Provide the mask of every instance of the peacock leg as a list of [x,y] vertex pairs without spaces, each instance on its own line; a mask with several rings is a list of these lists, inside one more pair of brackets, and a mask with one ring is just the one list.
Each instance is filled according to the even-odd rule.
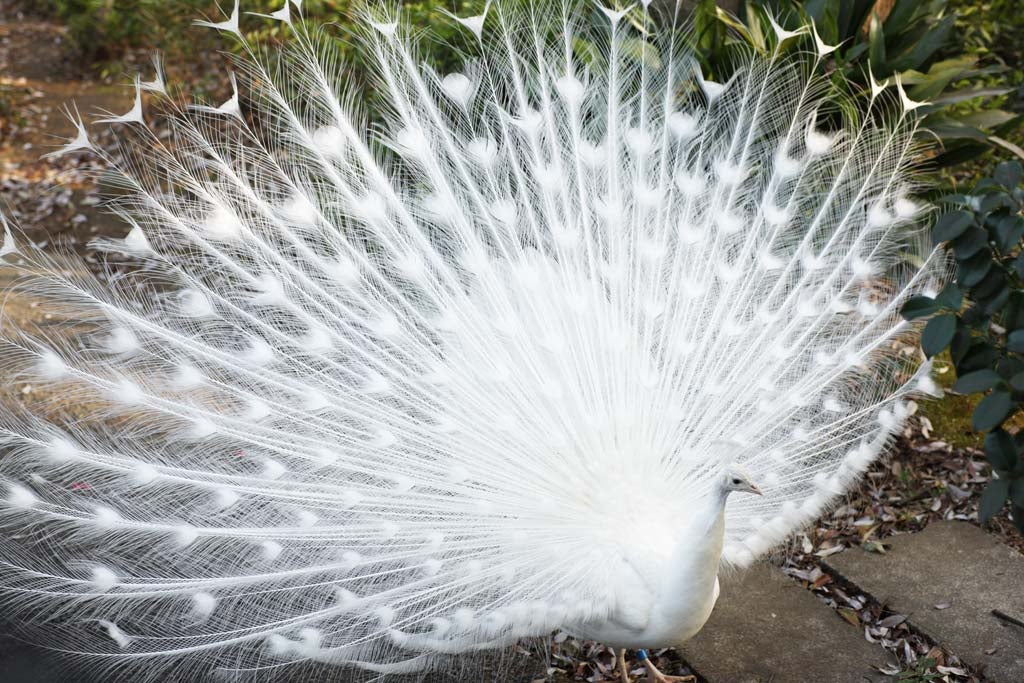
[[648,678],[653,683],[679,683],[696,681],[696,677],[692,675],[680,676],[672,676],[664,674],[658,670],[650,659],[646,650],[638,650],[638,659],[643,662],[648,671]]
[[619,648],[617,656],[617,662],[616,666],[620,675],[622,683],[631,683],[628,666],[626,660],[626,648]]

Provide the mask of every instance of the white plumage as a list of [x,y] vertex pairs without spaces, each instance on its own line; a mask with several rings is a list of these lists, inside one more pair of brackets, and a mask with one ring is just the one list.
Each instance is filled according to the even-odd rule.
[[[908,295],[938,289],[945,265],[914,237],[924,210],[912,200],[913,101],[895,110],[877,85],[867,114],[857,115],[817,72],[832,49],[813,33],[817,54],[750,56],[726,85],[705,81],[677,29],[654,32],[644,42],[624,12],[605,10],[594,28],[576,3],[492,4],[486,16],[462,18],[469,60],[460,73],[438,74],[420,65],[397,13],[366,13],[364,44],[384,125],[370,130],[327,47],[296,23],[297,1],[270,16],[289,25],[295,37],[280,63],[251,54],[229,102],[180,112],[168,144],[146,132],[141,98],[127,115],[107,119],[129,140],[116,207],[134,226],[127,238],[100,245],[142,260],[144,267],[107,285],[67,275],[44,255],[4,242],[5,266],[22,270],[32,293],[89,328],[75,344],[45,330],[5,331],[1,361],[6,375],[31,383],[40,399],[0,410],[2,518],[9,533],[0,548],[0,578],[10,605],[29,617],[60,615],[61,647],[102,653],[129,664],[180,659],[244,670],[310,660],[386,673],[442,666],[448,657],[562,629],[629,647],[674,645],[697,632],[715,604],[719,566],[747,566],[817,515],[872,462],[907,415],[911,393],[934,391],[927,368],[895,354],[909,329],[897,313]],[[764,491],[724,502],[737,467]],[[238,34],[238,6],[228,20],[203,24]],[[68,150],[92,148],[82,124]],[[164,93],[162,74],[138,88]]]

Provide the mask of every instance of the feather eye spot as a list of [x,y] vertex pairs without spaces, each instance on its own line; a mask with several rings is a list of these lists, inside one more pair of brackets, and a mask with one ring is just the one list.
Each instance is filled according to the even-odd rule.
[[357,596],[351,591],[342,587],[337,587],[335,590],[335,600],[338,606],[344,608],[349,608],[353,606],[357,603]]
[[260,543],[261,552],[264,560],[268,562],[272,562],[278,559],[281,555],[283,551],[283,547],[279,542],[272,540],[265,540]]
[[451,99],[464,109],[468,109],[472,97],[474,93],[475,87],[473,83],[465,74],[459,73],[452,73],[445,76],[442,81],[441,86],[446,96]]
[[28,488],[17,484],[9,483],[8,488],[7,504],[15,508],[27,509],[34,507],[38,502],[37,496]]
[[893,206],[893,210],[898,217],[904,220],[910,220],[916,217],[920,210],[920,207],[910,199],[902,197],[897,199]]
[[40,354],[35,365],[37,374],[41,379],[51,381],[60,379],[64,377],[68,374],[69,369],[65,361],[61,356],[51,349],[44,349]]
[[118,583],[118,578],[114,571],[108,567],[102,566],[94,566],[91,571],[91,576],[90,581],[95,592],[100,593],[109,593]]
[[477,137],[470,141],[466,147],[466,151],[470,159],[478,165],[484,168],[489,168],[496,162],[498,154],[498,147],[494,140],[489,138]]
[[574,76],[570,75],[565,75],[555,81],[555,88],[561,98],[571,107],[577,107],[582,101],[586,91],[584,84]]
[[206,237],[212,240],[222,242],[232,242],[238,240],[242,235],[244,228],[243,222],[237,214],[227,205],[218,205],[213,208],[200,225],[201,233]]
[[215,506],[216,510],[221,511],[227,510],[239,502],[240,498],[239,494],[233,490],[228,488],[220,488],[214,491]]
[[686,172],[681,172],[675,178],[675,186],[682,192],[684,196],[691,198],[698,196],[706,189],[705,181],[695,174]]
[[278,658],[283,658],[287,657],[292,653],[294,644],[292,641],[280,634],[275,633],[267,636],[266,643],[266,649],[269,655]]
[[301,230],[311,230],[316,228],[319,220],[319,211],[315,204],[307,198],[304,194],[296,193],[289,198],[279,209],[280,217],[292,226]]
[[80,457],[81,453],[78,446],[68,438],[61,436],[56,436],[50,440],[47,451],[50,458],[53,462],[60,463],[64,463]]
[[99,624],[104,630],[107,636],[117,645],[119,649],[124,650],[128,649],[131,643],[131,638],[124,633],[116,624],[107,620],[99,620]]
[[397,612],[392,606],[382,605],[373,610],[372,615],[376,620],[378,624],[381,628],[389,627],[394,621],[397,615]]
[[834,142],[835,137],[819,131],[812,126],[808,128],[805,138],[805,142],[808,153],[812,156],[821,156],[827,153],[831,148]]
[[106,340],[105,347],[105,351],[111,354],[124,355],[132,354],[139,350],[141,346],[138,338],[134,332],[130,329],[125,327],[115,327],[110,333]]
[[655,147],[654,139],[648,130],[641,128],[631,128],[626,133],[626,143],[629,149],[638,157],[644,157],[650,155],[653,151]]
[[211,616],[217,605],[217,599],[211,594],[205,591],[201,591],[192,595],[192,610],[194,615],[201,620],[205,620]]
[[795,176],[800,172],[802,165],[800,161],[791,157],[785,149],[779,149],[775,156],[775,173],[784,179],[790,178]]
[[334,125],[328,125],[317,128],[312,134],[312,147],[330,159],[339,160],[343,158],[347,146],[346,137],[342,129]]
[[684,141],[688,140],[694,137],[698,133],[699,120],[691,114],[684,112],[674,112],[667,118],[667,124],[670,130],[677,140]]

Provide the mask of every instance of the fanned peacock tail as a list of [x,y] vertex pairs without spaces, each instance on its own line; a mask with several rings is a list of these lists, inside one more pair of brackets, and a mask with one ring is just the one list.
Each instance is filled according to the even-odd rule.
[[[107,118],[125,142],[114,208],[135,226],[126,239],[100,243],[109,253],[128,253],[143,265],[103,284],[6,237],[5,266],[24,274],[20,287],[84,331],[71,341],[46,326],[19,331],[3,326],[0,367],[39,398],[0,408],[3,543],[0,547],[0,581],[14,610],[61,630],[60,646],[139,666],[158,654],[242,670],[303,661],[350,664],[382,674],[440,665],[452,654],[504,644],[610,614],[608,556],[664,546],[726,463],[748,469],[766,495],[729,503],[723,562],[744,567],[816,516],[876,458],[907,415],[909,394],[934,390],[927,368],[897,353],[910,329],[897,313],[908,296],[940,287],[945,264],[915,236],[926,210],[913,199],[914,103],[875,84],[869,111],[858,113],[820,72],[832,49],[807,29],[815,50],[798,58],[752,54],[727,84],[705,82],[680,29],[638,33],[636,15],[604,9],[591,24],[577,2],[491,5],[485,16],[461,18],[469,57],[462,73],[438,74],[419,63],[411,33],[395,11],[365,11],[362,42],[385,123],[371,128],[325,39],[299,22],[295,1],[274,14],[294,35],[282,59],[264,57],[238,33],[239,9],[217,27],[236,36],[249,56],[238,63],[240,93],[220,107],[196,106],[176,112],[168,140],[147,131],[141,96],[128,114]],[[95,150],[82,123],[66,150]],[[164,91],[161,75],[138,90]],[[778,28],[779,40],[803,39]]]

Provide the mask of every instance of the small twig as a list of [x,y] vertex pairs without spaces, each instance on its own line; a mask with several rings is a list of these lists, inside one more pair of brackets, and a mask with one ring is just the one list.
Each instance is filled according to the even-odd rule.
[[925,490],[916,494],[911,497],[889,502],[889,506],[896,508],[910,505],[931,496],[931,490]]
[[990,612],[997,618],[1011,624],[1024,628],[1024,620],[1019,619],[997,609],[994,609]]

